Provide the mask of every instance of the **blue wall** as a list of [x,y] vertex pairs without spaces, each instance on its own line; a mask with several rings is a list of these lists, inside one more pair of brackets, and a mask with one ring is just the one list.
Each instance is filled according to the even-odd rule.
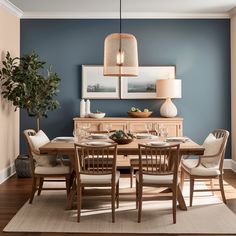
[[[123,32],[129,32],[134,34],[138,40],[139,58],[140,65],[176,65],[177,78],[182,80],[182,98],[174,101],[178,108],[179,116],[184,117],[184,134],[201,143],[209,132],[216,128],[224,128],[230,131],[230,21],[225,19],[217,20],[123,20]],[[98,65],[103,63],[103,46],[105,36],[120,29],[117,20],[26,20],[21,20],[21,55],[34,50],[39,54],[41,59],[53,65],[53,69],[58,73],[61,79],[60,92],[58,98],[61,104],[61,108],[50,113],[48,119],[42,119],[41,128],[52,138],[56,136],[72,135],[73,118],[79,114],[79,103],[81,96],[81,64],[93,64]],[[92,111],[98,109],[106,112],[108,116],[126,116],[126,112],[133,106],[148,107],[155,112],[155,115],[159,115],[159,110],[162,100],[91,100]],[[25,112],[21,110],[21,132],[26,128],[35,127],[34,119],[27,116]],[[25,152],[23,139],[21,139],[21,151]],[[230,154],[230,145],[228,145],[227,158]]]

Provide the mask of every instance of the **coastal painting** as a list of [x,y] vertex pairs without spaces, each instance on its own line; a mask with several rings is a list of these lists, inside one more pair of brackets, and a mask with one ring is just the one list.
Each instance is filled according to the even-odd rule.
[[139,73],[138,77],[122,77],[121,80],[121,98],[126,99],[155,99],[156,97],[156,80],[163,79],[175,79],[175,66],[143,66],[139,67]]
[[120,98],[119,94],[120,94],[119,82],[119,78],[115,77],[103,76],[103,66],[98,66],[82,65],[82,98],[101,99],[115,99]]

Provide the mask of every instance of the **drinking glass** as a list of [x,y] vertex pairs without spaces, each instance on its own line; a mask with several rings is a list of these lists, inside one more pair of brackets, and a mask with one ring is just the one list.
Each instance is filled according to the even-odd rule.
[[148,134],[150,134],[150,131],[152,131],[152,124],[150,123],[146,123],[145,126],[145,128]]
[[110,123],[106,123],[105,125],[104,123],[104,129],[108,134],[109,136],[109,134],[112,129],[112,125]]
[[159,124],[157,123],[154,124],[154,129],[156,133],[156,136],[158,137],[162,136],[160,134],[161,132],[160,131]]

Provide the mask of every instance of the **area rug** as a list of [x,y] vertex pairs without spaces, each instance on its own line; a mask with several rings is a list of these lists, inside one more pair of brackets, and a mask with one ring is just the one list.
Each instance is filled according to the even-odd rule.
[[[83,202],[81,218],[81,222],[77,224],[77,214],[76,210],[64,211],[66,197],[64,191],[43,191],[41,196],[36,196],[32,205],[27,202],[17,213],[4,229],[4,232],[52,232],[75,233],[134,233],[157,234],[229,234],[236,235],[236,215],[222,203],[222,201],[210,193],[198,193],[194,198],[194,206],[185,211],[177,210],[177,223],[173,225],[172,214],[171,201],[155,201],[151,200],[143,202],[142,222],[137,224],[137,211],[135,208],[135,188],[130,189],[128,179],[121,179],[120,202],[120,207],[116,211],[116,223],[111,223],[111,215],[110,198],[103,196],[92,196],[84,197]],[[145,199],[152,197],[156,190],[150,189],[145,189]],[[187,205],[189,201],[188,197],[189,186],[185,184],[184,194]]]

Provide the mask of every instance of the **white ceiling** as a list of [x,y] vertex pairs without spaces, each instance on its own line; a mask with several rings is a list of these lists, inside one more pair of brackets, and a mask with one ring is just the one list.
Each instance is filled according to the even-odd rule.
[[[228,18],[230,12],[236,5],[236,0],[122,0],[122,9],[123,17],[132,18],[171,18],[175,17],[180,18],[218,18]],[[13,4],[23,12],[23,18],[115,18],[119,16],[119,0],[7,0]]]

